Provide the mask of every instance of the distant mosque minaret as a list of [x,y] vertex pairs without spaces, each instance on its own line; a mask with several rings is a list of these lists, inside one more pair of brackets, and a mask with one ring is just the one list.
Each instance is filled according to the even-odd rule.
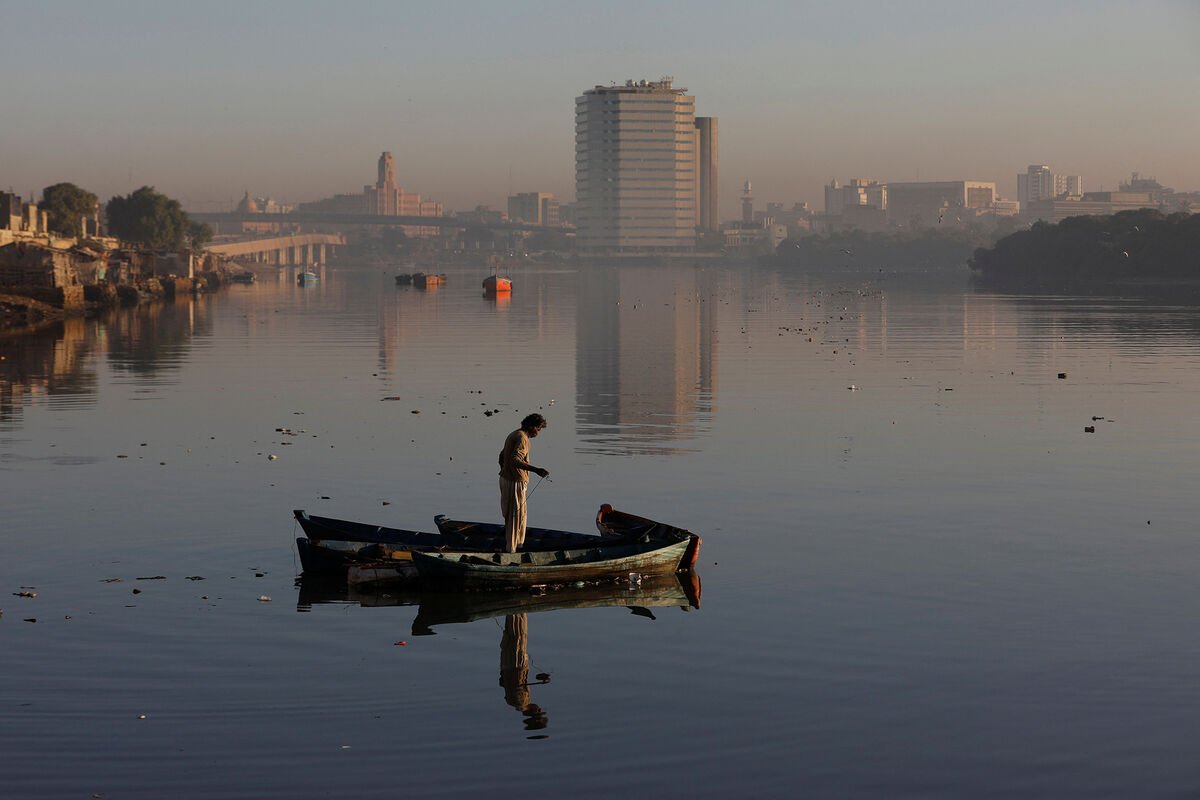
[[742,220],[746,223],[753,223],[753,203],[752,186],[751,181],[747,179],[744,184],[741,202],[742,214]]

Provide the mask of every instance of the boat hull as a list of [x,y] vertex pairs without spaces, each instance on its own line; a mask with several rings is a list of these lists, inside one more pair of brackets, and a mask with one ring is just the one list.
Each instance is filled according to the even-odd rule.
[[482,283],[485,293],[492,294],[510,293],[512,290],[512,282],[510,278],[499,276],[488,276]]
[[[396,528],[312,515],[298,508],[292,513],[306,536],[297,538],[297,548],[304,572],[312,574],[340,574],[359,581],[410,578],[414,576],[408,554],[415,550],[431,551],[442,548],[481,553],[490,553],[504,548],[503,524],[486,523],[456,523],[439,516],[439,524],[446,521],[446,529],[435,533]],[[593,545],[604,540],[597,535],[541,528],[529,528],[525,537],[528,550],[550,550]],[[372,567],[374,571],[364,570],[352,577],[345,572],[352,566]]]
[[686,538],[669,544],[654,543],[634,543],[626,545],[543,552],[496,553],[489,556],[464,552],[413,552],[413,565],[421,579],[449,580],[465,584],[496,587],[567,583],[618,578],[633,573],[641,575],[662,575],[676,573],[692,542]]
[[437,274],[415,273],[412,276],[412,284],[418,288],[427,288],[439,286],[445,283],[447,278],[446,274]]
[[[605,503],[598,512],[596,522],[600,535],[543,528],[529,528],[522,553],[503,554],[505,541],[503,524],[459,521],[440,515],[435,517],[438,533],[395,528],[313,515],[298,509],[292,513],[306,535],[295,540],[304,573],[345,576],[347,581],[358,584],[445,575],[465,578],[470,582],[522,585],[531,583],[584,581],[636,572],[642,574],[662,574],[693,569],[701,539],[688,530],[617,511]],[[477,575],[468,570],[431,566],[422,574],[416,554],[445,555],[476,565],[505,563],[504,575],[517,576],[515,580],[499,580],[485,569]],[[516,559],[518,569],[508,565]]]

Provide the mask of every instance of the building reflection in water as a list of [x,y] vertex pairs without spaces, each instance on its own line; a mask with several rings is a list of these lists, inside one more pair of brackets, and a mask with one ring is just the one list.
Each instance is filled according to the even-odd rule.
[[689,449],[685,443],[708,431],[708,417],[715,412],[717,318],[714,274],[699,267],[626,267],[580,271],[576,318],[577,337],[576,420],[580,452],[623,454],[683,452]]
[[106,356],[114,371],[131,373],[143,378],[160,378],[163,372],[177,369],[186,358],[186,345],[196,336],[210,334],[211,326],[203,299],[196,301],[190,300],[182,302],[161,302],[110,310],[95,318],[71,317],[34,330],[0,331],[0,430],[15,430],[21,428],[23,408],[44,399],[58,406],[95,405],[99,388],[95,355]]
[[97,376],[88,356],[98,348],[97,321],[75,317],[31,331],[0,332],[0,350],[4,357],[0,362],[0,431],[17,430],[21,425],[23,408],[42,398],[51,398],[76,403],[91,404],[95,402],[97,390]]

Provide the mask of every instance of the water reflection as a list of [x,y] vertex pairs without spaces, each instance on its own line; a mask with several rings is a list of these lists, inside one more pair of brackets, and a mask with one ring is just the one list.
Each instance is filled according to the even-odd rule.
[[94,367],[88,359],[89,354],[96,350],[99,342],[98,326],[94,320],[72,318],[29,332],[0,333],[0,431],[12,431],[20,427],[23,408],[40,396],[67,398],[87,404],[94,404],[97,387],[97,378]]
[[[1124,352],[1176,343],[1194,345],[1200,326],[1195,306],[1106,298],[1005,296],[955,287],[930,287],[872,276],[797,274],[680,265],[531,270],[521,275],[514,294],[481,296],[476,272],[454,273],[438,293],[395,286],[392,274],[352,267],[325,270],[317,287],[296,287],[293,270],[280,270],[276,278],[214,294],[109,311],[94,319],[72,319],[34,331],[0,333],[0,427],[20,427],[23,408],[43,396],[75,404],[94,404],[104,366],[144,383],[173,383],[198,339],[222,346],[220,367],[240,363],[250,343],[262,350],[289,339],[311,346],[314,372],[352,363],[355,348],[367,348],[388,396],[401,394],[398,382],[503,362],[517,348],[536,342],[544,372],[521,375],[526,386],[550,383],[549,371],[574,360],[576,452],[620,455],[685,453],[703,449],[717,412],[719,357],[760,359],[766,372],[824,369],[831,363],[853,367],[858,354],[951,360],[966,354],[975,368],[1049,360],[1059,351],[1091,346],[1092,337]],[[792,351],[771,350],[764,337],[780,338]]]
[[187,344],[196,336],[210,334],[212,327],[205,302],[189,300],[180,302],[164,302],[110,310],[95,318],[69,318],[32,331],[0,332],[0,430],[13,430],[19,427],[23,408],[43,396],[74,405],[94,405],[99,388],[94,354],[106,355],[115,372],[128,372],[143,378],[159,376],[164,370],[176,368],[184,360]]
[[576,416],[579,451],[620,454],[681,452],[691,449],[685,443],[708,430],[708,416],[716,410],[716,345],[718,333],[714,272],[697,268],[627,267],[580,271],[576,319]]
[[334,604],[368,607],[418,607],[411,629],[413,636],[436,635],[434,628],[451,624],[463,624],[511,615],[602,607],[627,608],[635,615],[655,619],[651,608],[681,607],[699,609],[701,596],[700,577],[695,573],[681,573],[676,575],[647,577],[637,586],[624,583],[607,583],[545,591],[520,591],[431,592],[401,585],[380,591],[364,586],[356,586],[324,576],[301,575],[297,580],[297,612],[311,612],[314,606]]
[[196,335],[211,335],[212,323],[208,313],[208,298],[202,297],[175,302],[158,302],[110,311],[99,318],[103,349],[114,369],[121,372],[128,372],[141,377],[154,377],[165,371],[176,369],[186,356],[186,346]]
[[506,615],[500,647],[500,684],[504,691],[505,702],[523,715],[526,730],[540,730],[548,725],[548,716],[539,705],[532,702],[530,686],[549,683],[548,673],[539,673],[535,684],[529,683],[528,627],[527,613]]
[[411,628],[413,636],[435,636],[437,626],[468,623],[503,617],[504,621],[501,634],[499,680],[505,703],[522,714],[525,731],[537,731],[548,727],[548,713],[533,700],[532,688],[550,683],[550,673],[539,672],[530,679],[531,659],[529,653],[529,615],[533,613],[587,608],[616,607],[629,609],[632,616],[655,620],[654,608],[677,607],[687,611],[700,606],[700,578],[694,573],[647,578],[638,585],[612,583],[539,592],[513,591],[483,592],[422,592],[401,588],[386,592],[365,592],[342,583],[302,576],[298,580],[297,612],[310,612],[315,604],[354,604],[365,607],[394,606],[419,606]]

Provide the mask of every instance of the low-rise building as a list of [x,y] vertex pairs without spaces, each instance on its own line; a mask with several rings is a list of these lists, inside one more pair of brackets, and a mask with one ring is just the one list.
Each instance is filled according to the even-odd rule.
[[1150,192],[1117,191],[1119,192],[1088,192],[1078,197],[1066,196],[1045,200],[1033,201],[1022,206],[1024,219],[1028,221],[1042,221],[1056,223],[1073,216],[1098,215],[1110,215],[1121,211],[1145,208],[1156,208],[1161,207]]
[[560,205],[553,193],[545,192],[527,192],[510,196],[507,201],[508,217],[510,221],[557,227],[560,223]]
[[[957,180],[934,182],[904,182],[887,184],[887,208],[890,225],[902,227],[934,227],[948,219],[954,222],[961,221],[965,216],[974,216],[974,209],[990,209],[997,197],[996,184],[992,182]],[[960,210],[968,211],[967,215],[961,214]]]

